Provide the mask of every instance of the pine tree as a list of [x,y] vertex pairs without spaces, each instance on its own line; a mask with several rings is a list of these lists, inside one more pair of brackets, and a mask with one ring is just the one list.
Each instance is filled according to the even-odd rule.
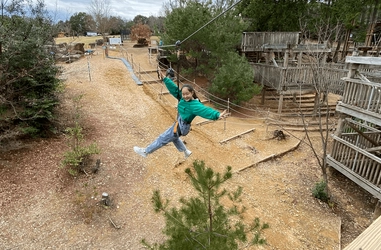
[[[242,216],[246,209],[240,203],[241,201],[242,187],[238,187],[235,191],[231,192],[225,189],[221,189],[221,185],[228,181],[232,176],[231,168],[229,165],[224,174],[216,173],[210,168],[206,168],[204,161],[194,161],[192,170],[189,168],[185,171],[197,193],[197,197],[185,198],[180,198],[181,208],[168,208],[169,202],[168,200],[163,201],[159,190],[154,191],[152,199],[155,211],[163,213],[166,221],[164,232],[168,239],[163,244],[156,243],[151,245],[143,239],[142,241],[143,245],[151,249],[180,249],[184,250],[193,249],[227,249],[231,250],[236,249],[243,244],[250,245],[261,245],[266,244],[266,240],[260,235],[269,227],[266,223],[261,224],[257,217],[250,225],[243,224]],[[232,205],[228,207],[223,206],[220,201],[226,198],[230,199]]]
[[31,3],[25,6],[23,1],[13,1],[4,9],[8,11],[0,18],[0,127],[0,131],[16,131],[15,134],[46,135],[55,119],[54,114],[55,108],[59,105],[58,92],[60,89],[60,81],[57,77],[59,69],[55,64],[53,57],[46,46],[53,43],[52,30],[52,23],[47,15],[43,1],[38,0],[37,3]]

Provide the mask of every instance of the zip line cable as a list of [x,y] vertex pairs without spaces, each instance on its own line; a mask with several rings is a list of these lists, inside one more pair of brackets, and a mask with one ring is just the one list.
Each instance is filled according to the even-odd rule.
[[240,0],[238,1],[234,4],[218,15],[208,22],[201,27],[186,38],[182,41],[181,40],[180,44],[184,42],[197,33],[205,27],[214,21],[219,17],[224,14],[231,9],[241,2],[243,0]]
[[222,15],[224,14],[231,9],[237,5],[244,0],[238,0],[237,2],[232,5],[224,11],[219,14],[208,22],[202,26],[190,35],[187,37],[182,41],[178,40],[175,44],[171,45],[167,45],[159,46],[160,47],[177,47],[181,45],[182,43],[186,41],[197,33],[204,28],[214,21]]

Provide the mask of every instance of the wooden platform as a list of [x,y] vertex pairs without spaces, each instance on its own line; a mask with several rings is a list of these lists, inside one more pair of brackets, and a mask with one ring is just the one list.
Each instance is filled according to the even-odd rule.
[[361,249],[366,250],[379,250],[381,247],[381,217],[377,219],[363,232],[350,244],[346,247],[345,246],[344,250],[357,250]]

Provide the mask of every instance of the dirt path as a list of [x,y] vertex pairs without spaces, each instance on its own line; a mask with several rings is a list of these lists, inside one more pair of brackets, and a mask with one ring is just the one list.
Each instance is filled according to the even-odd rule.
[[[83,94],[82,103],[84,133],[88,142],[96,142],[102,151],[99,157],[103,163],[98,174],[88,176],[84,175],[73,179],[65,170],[59,168],[64,152],[69,150],[64,135],[58,135],[55,139],[32,141],[28,143],[12,143],[12,151],[6,150],[10,145],[3,145],[0,155],[0,249],[7,249],[143,249],[140,241],[144,238],[151,242],[159,242],[165,238],[161,232],[164,227],[164,219],[153,211],[150,199],[154,190],[159,189],[164,197],[170,199],[172,205],[177,206],[179,197],[192,195],[192,190],[184,171],[195,160],[204,160],[207,166],[221,172],[229,165],[237,171],[273,154],[280,153],[296,145],[303,134],[294,133],[284,141],[270,140],[271,134],[262,117],[252,120],[229,117],[226,122],[220,121],[197,126],[202,119],[195,120],[191,134],[185,138],[187,146],[194,154],[184,162],[182,153],[177,152],[173,145],[166,146],[145,159],[135,154],[132,149],[134,145],[145,146],[171,125],[176,114],[175,108],[176,102],[172,97],[158,95],[160,85],[150,84],[138,86],[121,60],[104,58],[101,49],[97,49],[94,55],[88,59],[84,58],[74,63],[61,65],[64,69],[62,77],[66,79],[66,93],[63,107],[69,115],[73,97]],[[259,218],[271,226],[265,235],[269,244],[262,249],[337,249],[348,244],[369,225],[372,211],[370,196],[339,174],[334,174],[331,180],[333,193],[337,206],[334,210],[311,197],[311,189],[320,178],[320,171],[308,147],[302,143],[297,150],[275,160],[258,165],[236,174],[231,182],[232,189],[241,185],[244,189],[243,204],[248,208],[246,219]],[[155,69],[155,65],[149,63],[147,49],[134,49],[128,44],[125,48],[142,69]],[[112,199],[112,207],[107,209],[98,205],[102,192],[107,192]],[[222,145],[218,142],[253,128],[256,130]],[[110,55],[117,57],[126,57],[126,52],[110,51]],[[62,115],[63,124],[68,122],[68,115]],[[91,82],[88,71],[89,65],[91,70]],[[113,227],[111,219],[120,229]]]

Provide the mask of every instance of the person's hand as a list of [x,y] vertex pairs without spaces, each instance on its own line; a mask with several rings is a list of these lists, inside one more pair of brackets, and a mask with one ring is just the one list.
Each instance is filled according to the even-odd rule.
[[164,79],[166,77],[165,72],[167,71],[161,71],[163,70],[160,71],[161,79]]
[[225,118],[230,114],[226,111],[228,110],[224,110],[224,111],[220,113],[219,119],[221,119]]

